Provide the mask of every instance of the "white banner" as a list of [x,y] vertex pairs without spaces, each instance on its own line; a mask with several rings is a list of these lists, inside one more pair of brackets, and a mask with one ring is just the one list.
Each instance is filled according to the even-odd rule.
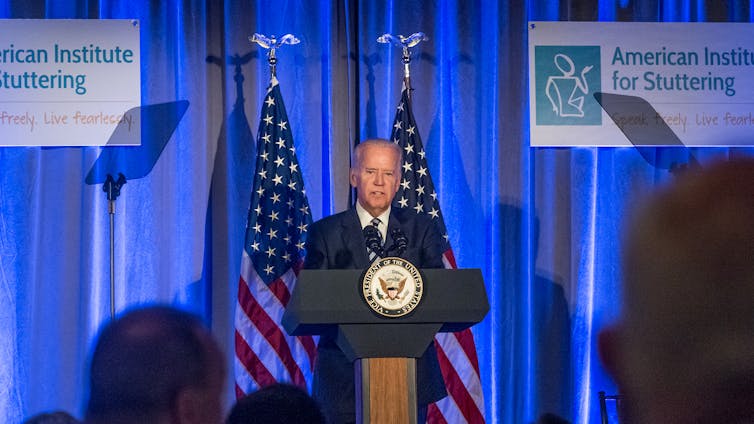
[[90,146],[107,144],[116,127],[120,126],[117,139],[110,143],[119,145],[140,145],[141,129],[139,108],[140,104],[140,37],[139,22],[135,20],[32,20],[0,20],[0,146]]
[[754,145],[754,24],[742,23],[635,23],[613,22],[529,22],[530,146],[620,146],[643,145],[733,146]]

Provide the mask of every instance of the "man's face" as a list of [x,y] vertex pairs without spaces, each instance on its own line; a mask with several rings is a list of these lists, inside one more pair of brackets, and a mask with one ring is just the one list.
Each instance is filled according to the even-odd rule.
[[365,145],[361,152],[362,156],[357,168],[352,168],[350,172],[350,183],[357,191],[358,201],[365,210],[375,217],[386,211],[393,199],[399,187],[400,182],[399,165],[400,156],[396,151],[386,146]]

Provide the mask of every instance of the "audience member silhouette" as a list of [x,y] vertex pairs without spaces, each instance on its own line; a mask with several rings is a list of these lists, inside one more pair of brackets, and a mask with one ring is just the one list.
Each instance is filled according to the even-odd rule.
[[90,395],[86,412],[86,423],[96,424],[105,423],[113,424],[126,423],[216,424],[222,422],[223,406],[222,401],[225,373],[225,367],[222,353],[208,330],[196,316],[166,306],[153,306],[127,312],[105,326],[101,332],[90,360]]
[[741,158],[708,166],[703,170],[689,170],[673,181],[672,185],[651,198],[629,227],[624,245],[624,285],[622,319],[600,333],[599,349],[606,368],[613,376],[623,397],[621,404],[622,422],[646,424],[725,423],[754,423],[754,159]]
[[68,413],[64,411],[55,411],[53,412],[41,413],[28,418],[22,424],[80,424],[80,421]]
[[570,424],[570,422],[564,418],[552,413],[543,413],[538,419],[535,424]]
[[261,389],[238,400],[236,404],[232,409],[226,424],[325,424],[325,418],[317,403],[307,392],[300,388],[289,384],[275,384]]

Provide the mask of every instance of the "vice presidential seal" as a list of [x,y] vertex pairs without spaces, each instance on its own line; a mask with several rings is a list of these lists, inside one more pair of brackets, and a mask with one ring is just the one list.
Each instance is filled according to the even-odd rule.
[[424,290],[423,281],[418,269],[411,263],[404,259],[396,257],[387,257],[376,261],[366,270],[362,282],[362,291],[364,299],[370,308],[379,314],[388,317],[401,317],[413,311],[421,300]]

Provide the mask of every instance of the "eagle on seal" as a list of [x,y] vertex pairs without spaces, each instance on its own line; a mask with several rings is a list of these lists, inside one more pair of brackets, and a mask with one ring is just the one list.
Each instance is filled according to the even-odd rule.
[[383,290],[387,295],[390,300],[399,300],[402,298],[398,295],[403,292],[404,287],[407,280],[406,276],[401,280],[397,282],[397,287],[392,281],[388,282],[379,277],[377,277]]

